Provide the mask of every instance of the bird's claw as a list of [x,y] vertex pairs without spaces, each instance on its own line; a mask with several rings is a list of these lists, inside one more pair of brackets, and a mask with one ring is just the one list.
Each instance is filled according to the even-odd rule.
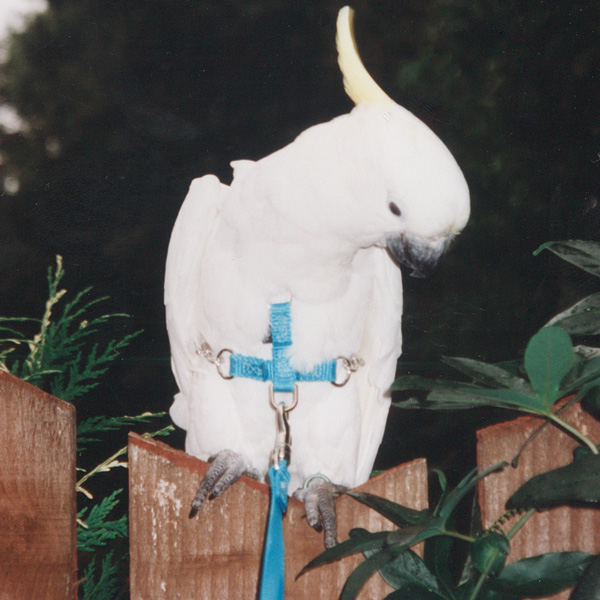
[[231,450],[223,450],[216,455],[211,462],[191,504],[191,509],[189,515],[190,518],[194,517],[201,508],[207,499],[211,500],[219,496],[242,476],[247,473],[251,476],[255,476],[254,472],[248,472],[247,467],[247,462],[243,456],[238,453]]
[[345,487],[334,484],[324,478],[318,477],[312,480],[306,487],[296,490],[293,494],[294,497],[300,500],[304,503],[306,513],[306,517],[309,525],[319,532],[324,531],[324,544],[327,549],[333,546],[337,543],[337,522],[334,499],[346,490]]

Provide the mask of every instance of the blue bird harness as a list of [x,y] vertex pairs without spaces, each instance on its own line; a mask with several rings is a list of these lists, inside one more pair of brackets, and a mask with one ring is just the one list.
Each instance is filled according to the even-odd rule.
[[[330,382],[339,387],[343,386],[362,362],[356,357],[329,360],[317,365],[309,371],[301,372],[294,370],[290,364],[288,353],[292,343],[290,302],[272,304],[270,308],[270,319],[272,343],[272,358],[267,360],[235,353],[227,349],[222,350],[215,359],[209,346],[203,344],[202,352],[215,364],[220,375],[224,378],[243,377],[265,382],[270,381],[270,401],[277,414],[277,432],[276,443],[271,458],[271,465],[268,473],[270,485],[270,506],[264,548],[258,600],[280,600],[284,599],[285,574],[283,528],[283,517],[287,509],[290,475],[288,469],[291,453],[291,440],[287,414],[297,405],[297,383],[313,381]],[[336,382],[337,363],[340,359],[346,370],[346,376],[342,382]],[[292,403],[277,402],[274,396],[279,393],[293,393]],[[222,356],[225,352],[230,354],[228,376],[221,371]]]

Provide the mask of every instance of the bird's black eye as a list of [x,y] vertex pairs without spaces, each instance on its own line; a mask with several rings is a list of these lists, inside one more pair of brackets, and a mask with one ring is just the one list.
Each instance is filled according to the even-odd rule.
[[389,209],[394,215],[399,216],[401,215],[401,211],[397,204],[393,202],[390,202],[389,205]]

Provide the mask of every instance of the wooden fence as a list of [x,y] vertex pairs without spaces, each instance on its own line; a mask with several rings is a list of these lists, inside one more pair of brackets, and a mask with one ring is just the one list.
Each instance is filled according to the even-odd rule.
[[[160,442],[129,434],[130,508],[131,599],[136,600],[255,599],[269,493],[265,485],[244,478],[222,497],[210,503],[193,519],[188,519],[189,503],[208,465]],[[0,373],[0,416],[3,425],[0,452],[0,600],[76,599],[75,480],[75,415],[72,407],[5,373]],[[302,567],[322,550],[322,537],[306,525],[302,504],[291,498],[283,527],[286,546],[286,599],[336,600],[346,577],[361,558],[351,557],[295,578]],[[550,551],[577,550],[600,552],[600,510],[559,508],[536,514],[512,541],[509,561]],[[529,476],[569,463],[575,442],[550,426],[528,446],[517,469],[507,469],[484,479],[478,490],[485,526],[490,526],[503,511],[504,501]],[[361,488],[415,508],[425,508],[427,500],[427,472],[425,460],[415,460],[371,479]],[[512,458],[527,437],[542,421],[526,417],[482,430],[478,434],[478,462],[483,467]],[[391,526],[383,517],[343,495],[336,502],[341,540],[353,526],[378,531]],[[575,406],[566,413],[565,419],[582,428],[591,439],[600,442],[600,425]],[[376,575],[359,595],[362,600],[382,598],[392,590]],[[557,597],[567,599],[567,591]]]
[[0,371],[0,600],[51,599],[74,599],[77,574],[76,551],[76,526],[75,459],[76,455],[75,414],[73,406],[57,399],[5,373]]

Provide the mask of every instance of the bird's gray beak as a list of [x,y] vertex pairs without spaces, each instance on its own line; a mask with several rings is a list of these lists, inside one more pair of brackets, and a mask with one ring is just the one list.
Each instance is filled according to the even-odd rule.
[[418,238],[402,234],[403,235],[391,236],[386,239],[386,246],[389,252],[397,264],[412,268],[411,276],[422,278],[428,276],[436,266],[447,247],[449,240],[446,240],[433,244]]

